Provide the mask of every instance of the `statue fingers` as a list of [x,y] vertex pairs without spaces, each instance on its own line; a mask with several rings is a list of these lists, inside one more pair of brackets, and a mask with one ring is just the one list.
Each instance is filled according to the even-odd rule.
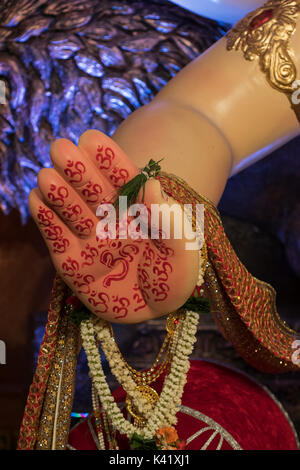
[[38,181],[39,188],[44,199],[48,206],[53,209],[68,228],[79,238],[86,238],[95,233],[95,228],[97,223],[97,219],[94,213],[73,188],[58,174],[56,170],[51,168],[49,169],[44,169],[39,172]]
[[108,180],[113,187],[117,189],[121,187],[139,173],[138,169],[122,149],[107,135],[97,130],[92,129],[83,133],[79,140],[79,148],[84,151],[90,160]]
[[66,139],[57,139],[52,145],[50,149],[51,158],[55,168],[62,178],[74,189],[95,214],[99,204],[104,200],[112,199],[116,191],[113,186],[97,169],[93,162],[89,159],[85,153],[70,141]]
[[42,194],[38,188],[34,188],[29,195],[29,206],[31,214],[39,229],[52,255],[59,255],[66,254],[69,249],[75,242],[73,233],[69,229],[52,209],[48,207],[46,203],[44,202]]

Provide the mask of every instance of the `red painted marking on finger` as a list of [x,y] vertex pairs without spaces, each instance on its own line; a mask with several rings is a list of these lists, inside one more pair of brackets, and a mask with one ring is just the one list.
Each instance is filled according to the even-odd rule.
[[53,252],[61,254],[65,252],[70,245],[70,241],[64,237],[63,233],[63,229],[57,224],[53,222],[54,218],[54,212],[40,205],[37,217],[38,221],[37,222],[41,228],[44,234],[47,241],[51,242]]
[[167,257],[173,255],[174,253],[173,249],[169,248],[162,241],[160,244],[160,252],[155,254],[155,252],[148,242],[146,242],[143,254],[143,263],[138,266],[138,279],[142,295],[148,302],[152,296],[153,301],[158,302],[164,301],[168,298],[168,294],[170,290],[169,283],[168,285],[170,275],[173,271],[173,267],[171,262],[167,261]]
[[67,160],[67,166],[64,170],[65,175],[68,177],[68,181],[71,183],[80,183],[82,180],[83,176],[86,171],[85,165],[80,161],[75,162],[71,160]]
[[50,190],[47,195],[49,200],[51,201],[51,205],[55,207],[63,207],[65,203],[65,199],[69,196],[69,192],[67,188],[68,187],[62,186],[57,187],[55,184],[51,184],[49,190],[50,188]]
[[38,220],[38,224],[43,227],[49,227],[52,223],[53,217],[54,219],[54,214],[52,210],[44,208],[45,207],[40,206],[39,209],[39,211],[37,215]]
[[62,216],[69,222],[76,222],[79,218],[82,213],[82,211],[81,207],[77,204],[69,204],[62,212]]
[[128,170],[124,168],[120,168],[116,166],[117,167],[114,167],[110,175],[109,174],[109,178],[115,188],[119,188],[123,186],[129,179],[129,174]]
[[99,203],[101,200],[101,195],[103,191],[102,188],[99,184],[95,183],[94,184],[90,181],[88,181],[80,190],[81,193],[83,197],[86,202],[92,204]]
[[79,222],[77,224],[76,222],[75,228],[79,235],[85,236],[90,235],[94,227],[94,223],[91,219],[87,218],[81,218]]
[[96,156],[96,159],[99,163],[99,169],[102,170],[110,170],[112,166],[112,163],[115,157],[115,153],[114,152],[110,147],[106,147],[99,145],[98,144]]

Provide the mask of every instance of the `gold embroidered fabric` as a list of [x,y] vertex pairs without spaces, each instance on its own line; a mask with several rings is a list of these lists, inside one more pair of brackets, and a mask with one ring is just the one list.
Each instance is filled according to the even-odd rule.
[[28,396],[23,418],[20,429],[18,444],[18,450],[33,450],[35,446],[44,399],[47,390],[47,386],[52,362],[55,355],[56,346],[59,334],[58,334],[60,322],[60,313],[62,310],[67,287],[57,274],[53,284],[47,322],[44,337],[40,349],[37,366],[33,380],[29,390]]
[[47,391],[45,395],[43,411],[41,415],[36,447],[37,450],[53,449],[58,450],[65,450],[69,432],[75,385],[75,379],[79,338],[79,330],[77,326],[71,322],[64,311],[62,314],[55,356],[51,366],[51,370],[48,382]]
[[300,0],[270,0],[261,7],[249,13],[226,34],[227,40],[227,50],[241,50],[246,60],[252,61],[258,59],[261,70],[266,76],[268,83],[277,90],[286,94],[292,107],[300,123],[300,106],[293,97],[296,88],[300,86],[296,83],[297,72],[293,57],[293,53],[290,48],[290,40],[296,29],[296,20],[298,19],[300,10]]
[[30,388],[19,435],[18,450],[49,449],[65,449],[69,432],[70,420],[74,391],[79,335],[79,330],[68,318],[63,309],[65,298],[70,295],[70,290],[60,277],[56,275],[53,286],[49,311],[44,337],[40,349],[38,363],[32,384]]
[[276,293],[272,286],[257,279],[249,273],[237,256],[224,231],[218,210],[208,199],[198,194],[181,179],[173,175],[161,173],[159,179],[165,192],[182,204],[187,203],[204,204],[205,210],[205,218],[204,237],[207,248],[208,260],[206,266],[204,292],[211,302],[211,312],[217,325],[224,336],[247,362],[257,369],[266,372],[275,373],[294,370],[300,370],[300,366],[293,362],[293,342],[300,338],[300,334],[289,328],[280,318],[276,309]]

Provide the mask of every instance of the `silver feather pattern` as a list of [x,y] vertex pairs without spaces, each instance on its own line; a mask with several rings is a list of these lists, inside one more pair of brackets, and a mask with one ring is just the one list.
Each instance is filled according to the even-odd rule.
[[0,106],[0,206],[6,215],[13,208],[18,208],[24,223],[28,217],[27,197],[30,191],[36,184],[36,176],[41,167],[50,167],[49,146],[57,137],[67,137],[76,143],[81,133],[92,127],[111,135],[122,121],[134,110],[150,101],[161,88],[184,66],[208,47],[226,32],[227,26],[198,16],[166,1],[88,1],[70,0],[66,2],[55,0],[3,0],[0,7],[0,79],[6,83],[7,103]]

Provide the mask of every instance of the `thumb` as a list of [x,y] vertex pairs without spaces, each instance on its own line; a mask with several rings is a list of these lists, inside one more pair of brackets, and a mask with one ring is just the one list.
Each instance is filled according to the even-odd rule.
[[[169,202],[169,198],[165,192],[163,190],[160,183],[157,179],[152,178],[147,181],[145,185],[144,200],[145,205],[150,208],[152,203],[153,204],[162,204],[167,203]],[[138,197],[140,202],[142,201],[143,191],[144,190],[140,190],[139,197]],[[176,202],[175,200],[172,201]]]
[[[193,231],[192,224],[188,219],[184,211],[184,207],[171,197],[164,192],[159,181],[155,179],[149,179],[145,185],[144,198],[143,204],[144,203],[148,210],[149,217],[148,222],[148,226],[151,230],[151,234],[156,234],[155,238],[165,239],[167,245],[175,249],[177,253],[185,251],[187,244],[195,239],[196,235]],[[142,203],[143,191],[141,190],[138,197],[139,202]]]
[[199,253],[198,244],[196,240],[196,233],[193,232],[192,223],[187,217],[184,210],[184,206],[180,204],[173,198],[167,195],[163,190],[159,180],[151,179],[145,184],[145,190],[144,203],[147,207],[149,211],[149,219],[148,226],[152,236],[152,226],[158,224],[159,232],[159,237],[156,238],[157,243],[153,240],[156,247],[162,254],[171,253],[173,271],[176,279],[182,288],[183,277],[189,288],[186,290],[189,291],[190,286],[194,287],[198,281],[199,259]]

